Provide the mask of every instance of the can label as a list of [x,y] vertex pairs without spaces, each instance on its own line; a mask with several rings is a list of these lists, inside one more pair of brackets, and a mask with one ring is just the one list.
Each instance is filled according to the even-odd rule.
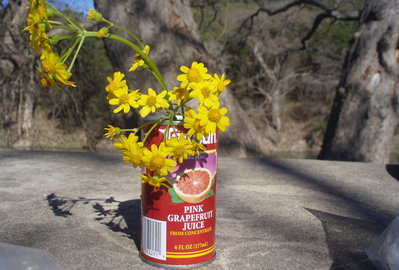
[[[217,134],[209,134],[208,138],[203,138],[200,142],[207,148],[198,155],[192,156],[175,167],[172,173],[168,174],[168,180],[174,185],[168,188],[163,186],[157,189],[146,183],[142,184],[142,220],[141,257],[145,260],[156,264],[172,266],[201,264],[209,261],[215,257],[215,232],[216,204],[217,154]],[[152,133],[147,140],[147,145],[155,144],[159,145],[165,136],[166,126],[160,124]],[[178,137],[187,131],[180,125],[170,127],[168,135]],[[147,169],[146,173],[151,172]]]

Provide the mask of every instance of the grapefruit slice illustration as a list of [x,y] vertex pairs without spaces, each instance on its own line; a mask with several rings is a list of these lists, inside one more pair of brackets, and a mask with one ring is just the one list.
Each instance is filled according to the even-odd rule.
[[181,175],[176,178],[177,182],[172,185],[176,193],[179,198],[186,202],[193,203],[198,203],[206,198],[211,189],[212,181],[212,177],[210,172],[206,169],[200,168],[191,170],[187,170]]

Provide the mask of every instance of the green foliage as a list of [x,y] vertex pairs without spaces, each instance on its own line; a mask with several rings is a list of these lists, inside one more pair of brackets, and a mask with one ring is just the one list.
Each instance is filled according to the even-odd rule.
[[326,22],[321,25],[318,29],[313,38],[311,45],[311,49],[320,48],[329,45],[335,46],[338,51],[346,50],[353,35],[357,28],[357,22],[347,21],[336,21],[330,23]]
[[[85,40],[85,46],[82,47],[82,50],[78,56],[75,74],[77,74],[77,83],[82,91],[82,100],[85,110],[85,118],[88,122],[87,125],[93,126],[93,130],[101,130],[112,115],[108,106],[106,96],[105,85],[107,84],[106,77],[112,75],[112,66],[107,56],[102,40],[94,38],[90,38]],[[101,121],[103,123],[96,124]]]
[[[116,123],[118,122],[107,102],[105,87],[107,84],[106,76],[112,76],[113,68],[107,56],[103,41],[97,38],[86,38],[71,72],[73,74],[71,80],[76,82],[77,88],[68,87],[56,92],[52,91],[48,92],[44,91],[42,97],[44,104],[51,102],[49,105],[43,105],[51,108],[51,116],[58,118],[64,130],[84,129],[87,139],[87,148],[93,151],[99,139],[103,137],[105,125],[110,122]],[[65,12],[78,20],[83,15],[70,9]],[[60,52],[67,44],[60,42],[57,46]]]
[[310,129],[310,132],[314,133],[318,133],[319,132],[324,134],[325,130],[326,132],[327,126],[327,122],[325,121],[319,121],[321,122],[317,122],[313,123]]
[[210,40],[219,40],[226,37],[229,33],[229,29],[226,29],[231,26],[227,24],[228,20],[231,20],[231,10],[245,10],[256,7],[254,3],[243,0],[194,0],[190,2],[195,22],[197,23],[202,40],[206,42]]
[[275,27],[271,27],[270,29],[269,27],[269,33],[272,38],[276,38],[280,31],[276,28]]

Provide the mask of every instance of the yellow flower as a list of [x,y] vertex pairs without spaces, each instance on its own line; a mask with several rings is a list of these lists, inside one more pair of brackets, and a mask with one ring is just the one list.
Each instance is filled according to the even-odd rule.
[[108,125],[108,128],[103,128],[107,131],[108,131],[105,135],[106,138],[110,138],[111,140],[117,135],[121,132],[120,129],[120,128],[112,126],[113,125]]
[[180,163],[182,163],[184,159],[187,159],[189,155],[190,156],[194,155],[193,146],[189,140],[185,138],[184,134],[180,134],[180,138],[178,140],[176,137],[172,137],[172,138],[166,141],[166,148],[168,152],[169,150],[169,155],[171,156]]
[[136,90],[129,93],[129,91],[127,85],[122,88],[120,88],[112,93],[116,96],[108,101],[110,105],[120,105],[112,112],[117,113],[123,110],[124,113],[128,113],[130,111],[130,107],[137,108],[139,107],[139,103],[136,101],[140,99],[140,95],[139,90]]
[[40,73],[41,73],[40,77],[45,78],[49,82],[55,82],[71,86],[76,87],[75,83],[67,80],[71,77],[72,73],[67,70],[67,65],[61,62],[59,56],[55,53],[51,51],[45,51],[42,55],[41,60],[43,69],[39,69]]
[[27,26],[23,29],[30,32],[30,44],[33,48],[36,53],[43,49],[49,49],[50,47],[48,35],[46,33],[47,29],[51,27],[48,21],[47,14],[44,6],[40,5],[38,7],[31,10],[27,18]]
[[224,78],[225,76],[225,74],[221,74],[223,75],[220,77],[216,74],[214,74],[213,81],[216,82],[217,86],[217,90],[219,94],[224,91],[226,86],[229,84],[230,84],[231,80],[228,80]]
[[204,80],[210,79],[211,75],[207,73],[208,69],[205,67],[203,63],[201,63],[193,62],[190,68],[189,68],[185,66],[181,66],[180,69],[184,74],[181,74],[177,76],[177,80],[181,82],[181,86],[184,87],[190,86],[191,83],[198,83]]
[[207,133],[214,133],[216,132],[216,128],[218,128],[222,131],[226,131],[226,127],[230,125],[230,121],[228,117],[224,115],[228,112],[227,108],[223,108],[219,109],[219,105],[214,104],[216,105],[213,106],[208,110],[202,106],[198,107],[198,117],[201,119],[200,124],[205,127],[206,134]]
[[190,136],[196,135],[195,136],[197,140],[201,140],[202,137],[208,135],[205,129],[205,126],[201,125],[201,119],[197,113],[192,109],[188,110],[190,111],[186,111],[186,114],[184,118],[184,125],[183,123],[184,128],[188,129],[187,134]]
[[179,86],[181,87],[174,87],[174,89],[175,90],[169,91],[169,101],[176,100],[177,105],[180,106],[182,101],[186,101],[190,99],[190,95],[187,88],[183,87]]
[[24,29],[24,31],[29,31],[31,34],[39,31],[45,32],[45,24],[44,24],[39,12],[38,13],[37,9],[33,9],[28,15],[27,20],[27,25]]
[[194,98],[194,97],[198,98],[199,102],[200,105],[204,105],[208,107],[212,106],[212,104],[218,102],[218,96],[214,94],[217,92],[216,84],[212,82],[208,81],[203,81],[201,82],[192,84],[193,91],[190,93],[190,97]]
[[166,175],[169,173],[167,172],[172,172],[174,168],[177,164],[176,161],[167,158],[168,153],[166,149],[165,148],[165,144],[163,141],[158,148],[155,144],[151,144],[151,152],[148,148],[144,148],[143,153],[144,153],[143,160],[143,161],[145,165],[148,169],[160,174],[161,175]]
[[33,48],[34,52],[39,52],[45,50],[50,49],[50,44],[48,36],[45,32],[39,32],[31,35],[30,40],[30,46]]
[[149,113],[153,113],[159,108],[168,108],[169,104],[166,99],[164,99],[165,95],[168,94],[166,90],[162,91],[158,96],[156,93],[153,89],[149,88],[148,91],[148,95],[143,94],[138,102],[138,104],[144,107],[140,110],[140,114],[142,117],[146,117]]
[[89,9],[89,13],[88,14],[87,19],[92,20],[99,22],[103,20],[103,15],[95,10],[93,9]]
[[40,81],[41,85],[45,87],[52,87],[57,85],[57,83],[53,78],[48,75],[50,74],[44,73],[40,73],[39,76],[41,78]]
[[142,146],[142,143],[137,141],[139,138],[134,133],[130,133],[128,138],[124,135],[121,135],[121,139],[120,140],[116,140],[116,143],[113,145],[122,152],[125,153],[127,150],[128,152],[129,145],[138,143],[138,144]]
[[133,167],[144,167],[144,164],[142,159],[143,155],[143,151],[144,147],[142,142],[138,142],[138,137],[134,133],[130,133],[128,137],[121,135],[121,139],[120,140],[116,140],[116,142],[113,147],[115,147],[121,151],[124,155],[123,160],[127,163],[131,163]]
[[105,38],[103,37],[107,36],[108,32],[108,28],[105,27],[101,28],[101,29],[97,31],[96,36],[99,38]]
[[194,154],[199,155],[201,152],[206,151],[206,147],[202,144],[198,143],[200,142],[192,141],[191,143],[193,147],[193,149],[192,149],[194,153]]
[[[145,63],[143,59],[139,53],[135,54],[134,59],[135,59],[129,71],[133,71],[137,69],[139,66],[143,66]],[[146,45],[143,50],[143,54],[144,52],[147,56],[149,54],[150,50],[150,46]]]
[[193,109],[190,107],[186,107],[184,114],[185,117],[188,117],[195,118],[196,114],[194,110],[195,109]]
[[37,5],[41,6],[39,5],[45,6],[46,2],[45,0],[29,0],[27,1],[31,3],[30,4],[29,8],[33,9],[36,8]]
[[141,175],[142,181],[142,183],[147,183],[154,187],[154,191],[158,188],[162,187],[160,186],[166,186],[164,187],[169,188],[170,186],[163,182],[167,182],[167,178],[165,177],[160,177],[156,175],[153,176],[149,175]]
[[134,168],[139,167],[144,168],[143,156],[143,152],[144,148],[142,145],[142,143],[130,143],[127,145],[127,149],[128,150],[124,151],[125,157],[124,155],[123,160],[127,163],[131,163]]
[[114,91],[115,91],[126,86],[127,86],[126,80],[124,80],[122,79],[126,76],[124,74],[118,71],[116,72],[114,72],[114,78],[112,78],[109,76],[108,75],[107,79],[109,83],[105,88],[108,93],[108,100],[116,96],[113,95]]

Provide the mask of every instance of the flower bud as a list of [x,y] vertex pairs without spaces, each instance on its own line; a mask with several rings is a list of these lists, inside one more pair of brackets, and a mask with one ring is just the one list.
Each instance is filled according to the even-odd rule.
[[87,19],[92,20],[99,22],[101,22],[103,19],[103,15],[95,10],[94,9],[90,9],[88,14]]
[[48,18],[55,16],[56,14],[56,13],[53,9],[49,8],[47,8],[46,11],[47,17],[50,17]]
[[48,39],[50,45],[53,46],[54,46],[58,43],[59,39],[60,38],[50,36]]
[[108,33],[108,28],[104,27],[102,28],[99,30],[98,30],[96,35],[98,38],[102,38],[106,36]]

